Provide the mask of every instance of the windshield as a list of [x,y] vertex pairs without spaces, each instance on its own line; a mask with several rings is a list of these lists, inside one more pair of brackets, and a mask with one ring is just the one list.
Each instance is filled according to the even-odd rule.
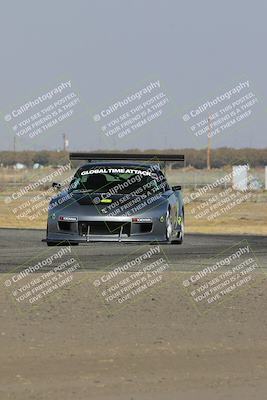
[[125,194],[138,192],[141,189],[146,192],[154,188],[153,192],[160,191],[164,187],[166,191],[167,183],[163,174],[159,171],[152,171],[149,169],[121,167],[118,168],[101,166],[102,167],[86,168],[78,170],[74,177],[74,178],[70,185],[69,191],[83,192],[87,192],[91,193],[96,192],[100,193],[121,194]]

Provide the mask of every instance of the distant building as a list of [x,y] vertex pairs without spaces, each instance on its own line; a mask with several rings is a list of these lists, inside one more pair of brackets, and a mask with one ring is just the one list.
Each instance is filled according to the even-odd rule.
[[38,169],[43,168],[43,165],[39,164],[41,163],[36,163],[33,165],[33,169]]
[[26,165],[21,163],[17,163],[14,165],[14,169],[21,170],[26,168]]
[[233,179],[232,186],[234,190],[236,190],[240,191],[247,190],[248,186],[248,172],[249,166],[247,165],[240,165],[236,166],[233,166]]

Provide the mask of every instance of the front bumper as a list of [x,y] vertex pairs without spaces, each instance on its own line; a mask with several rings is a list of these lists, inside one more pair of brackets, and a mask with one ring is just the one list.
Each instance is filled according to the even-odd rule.
[[101,218],[84,218],[81,220],[67,224],[60,224],[60,221],[53,220],[49,220],[47,232],[47,237],[44,241],[52,243],[58,243],[62,242],[75,243],[102,242],[150,242],[155,241],[162,242],[166,242],[165,226],[165,222],[160,222],[158,218],[151,219],[151,223],[136,223],[132,222],[132,218],[124,217],[119,219],[117,218]]

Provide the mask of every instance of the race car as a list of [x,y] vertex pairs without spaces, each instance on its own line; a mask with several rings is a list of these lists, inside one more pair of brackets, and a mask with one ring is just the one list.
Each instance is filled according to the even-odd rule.
[[184,207],[181,186],[170,186],[162,170],[162,163],[183,161],[185,156],[177,155],[126,154],[70,153],[70,160],[88,160],[77,171],[67,187],[63,191],[60,183],[53,183],[53,187],[61,189],[60,193],[51,199],[48,209],[47,232],[46,242],[48,246],[68,244],[75,245],[99,241],[116,242],[161,242],[181,244],[184,238]]

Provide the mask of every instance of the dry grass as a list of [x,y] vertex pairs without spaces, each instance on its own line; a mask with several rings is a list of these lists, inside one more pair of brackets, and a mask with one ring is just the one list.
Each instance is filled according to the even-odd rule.
[[[194,203],[187,205],[185,210],[186,218],[186,231],[193,233],[216,233],[249,234],[254,234],[267,235],[267,202],[244,202],[232,209],[228,214],[224,214],[212,221],[209,221],[205,218],[198,220],[191,213],[192,208],[201,203],[194,202]],[[32,220],[26,217],[24,218],[17,218],[13,211],[14,207],[18,207],[24,201],[17,201],[10,204],[5,204],[3,194],[0,201],[0,227],[11,228],[25,228],[46,229],[46,213],[44,210],[37,218]],[[37,191],[34,195],[38,194]]]
[[[187,205],[185,209],[186,219],[186,231],[194,233],[213,233],[254,234],[267,235],[267,192],[260,192],[253,195],[250,201],[246,201],[235,207],[229,212],[224,214],[209,222],[207,218],[196,219],[191,210],[207,200],[207,196]],[[43,204],[38,215],[38,211],[30,213],[37,218],[31,219],[28,217],[18,218],[18,212],[13,211],[34,197],[34,196],[44,194],[44,191],[32,191],[22,197],[18,200],[14,200],[9,203],[5,202],[6,197],[10,196],[16,187],[17,190],[33,180],[33,175],[39,178],[49,173],[52,170],[44,170],[33,173],[33,171],[17,171],[0,169],[0,181],[3,185],[0,185],[0,227],[13,228],[33,228],[46,229],[47,208],[49,199],[48,195],[45,196]],[[171,181],[178,182],[182,180],[181,171],[175,175],[172,170]],[[203,181],[208,182],[208,176],[198,171],[195,173],[200,176]],[[187,172],[183,172],[183,180],[186,181]],[[184,197],[190,193],[187,188],[184,192]],[[218,172],[217,170],[216,175],[220,175],[226,171]],[[6,185],[7,181],[11,185]]]
[[193,205],[189,205],[186,209],[186,231],[194,233],[205,233],[228,234],[246,234],[267,235],[267,203],[244,202],[230,211],[226,216],[225,214],[211,221],[204,219],[198,220],[190,213],[190,209],[192,209]]

